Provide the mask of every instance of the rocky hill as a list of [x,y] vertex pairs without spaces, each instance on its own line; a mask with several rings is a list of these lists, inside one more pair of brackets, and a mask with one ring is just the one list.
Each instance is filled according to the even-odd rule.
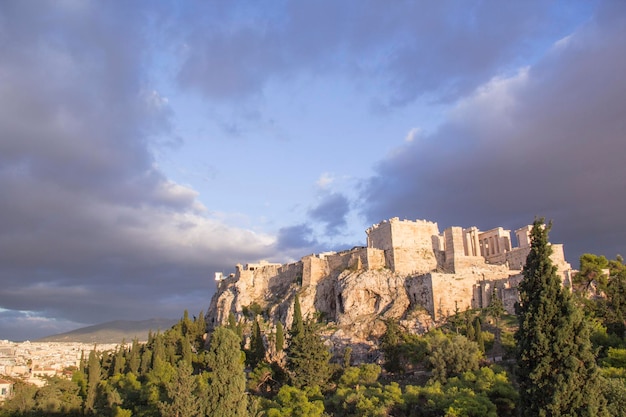
[[150,319],[141,321],[131,321],[123,320],[113,321],[86,327],[60,334],[48,336],[35,341],[40,342],[67,342],[90,343],[99,343],[103,344],[112,343],[119,343],[123,340],[128,342],[136,338],[140,341],[147,341],[149,332],[165,331],[173,326],[179,320],[171,319]]
[[[355,357],[374,354],[378,339],[385,331],[385,320],[392,318],[414,333],[422,333],[444,322],[456,311],[487,307],[494,293],[511,313],[518,298],[517,291],[522,266],[530,247],[529,237],[530,225],[515,230],[519,246],[512,247],[510,232],[499,227],[483,232],[475,228],[450,227],[440,233],[436,223],[423,220],[410,221],[394,218],[367,229],[367,245],[340,252],[330,252],[305,256],[300,261],[284,265],[265,262],[236,266],[236,272],[225,278],[218,274],[218,289],[211,301],[206,318],[209,329],[228,322],[230,315],[241,324],[249,323],[253,313],[261,313],[270,333],[279,320],[288,329],[292,322],[294,296],[299,294],[303,315],[315,316],[327,323],[327,336],[339,353],[346,344],[352,347]],[[564,258],[562,245],[553,245],[553,260],[565,282],[569,279],[571,268]]]

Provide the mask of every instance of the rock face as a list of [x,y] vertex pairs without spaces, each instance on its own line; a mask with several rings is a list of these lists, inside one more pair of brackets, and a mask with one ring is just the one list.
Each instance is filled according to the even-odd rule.
[[[206,317],[209,329],[226,323],[231,313],[238,320],[245,320],[250,310],[263,311],[267,322],[274,326],[280,320],[287,329],[292,325],[294,294],[299,294],[303,316],[316,316],[328,323],[328,335],[336,349],[350,344],[355,358],[373,354],[378,337],[385,332],[385,319],[399,320],[404,327],[416,333],[422,333],[444,322],[454,311],[487,307],[494,288],[508,310],[512,312],[517,296],[516,286],[521,278],[520,258],[524,260],[529,250],[528,226],[516,231],[520,247],[511,248],[509,231],[498,228],[483,232],[474,227],[469,228],[451,227],[440,234],[436,223],[425,221],[401,221],[395,218],[367,229],[367,247],[357,247],[350,250],[309,255],[297,262],[283,265],[264,262],[237,266],[234,274],[218,281],[218,289],[212,299]],[[571,270],[563,256],[562,246],[555,245],[554,261],[566,282]]]

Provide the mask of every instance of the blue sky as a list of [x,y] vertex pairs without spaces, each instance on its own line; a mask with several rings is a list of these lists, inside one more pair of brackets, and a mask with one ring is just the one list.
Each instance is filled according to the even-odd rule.
[[626,254],[625,192],[626,92],[626,7],[622,1],[437,1],[375,1],[177,2],[64,0],[35,2],[3,1],[0,6],[0,229],[0,339],[34,338],[108,320],[182,316],[184,308],[195,314],[207,308],[214,289],[213,271],[231,272],[235,264],[267,260],[285,262],[310,253],[363,245],[367,226],[391,217],[435,220],[440,226],[521,227],[539,214],[555,221],[551,240],[564,243],[569,261],[575,266],[580,253]]

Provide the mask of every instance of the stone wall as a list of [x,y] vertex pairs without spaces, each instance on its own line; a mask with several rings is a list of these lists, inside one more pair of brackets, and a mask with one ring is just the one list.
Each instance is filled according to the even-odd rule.
[[384,221],[372,227],[367,230],[368,248],[375,248],[385,251],[386,266],[395,272],[402,274],[410,274],[418,272],[426,272],[437,268],[437,261],[434,251],[434,243],[433,238],[440,234],[436,223],[423,220],[412,221],[393,218],[388,221]]
[[366,259],[367,261],[363,268],[373,270],[384,268],[386,266],[385,259],[384,251],[379,249],[371,248],[365,248],[366,254]]
[[323,277],[327,275],[328,271],[328,263],[326,259],[321,257],[317,255],[310,255],[302,258],[303,267],[302,278],[302,286],[307,287],[312,285],[316,285]]
[[505,261],[508,265],[510,269],[521,270],[526,263],[526,259],[531,248],[527,246],[525,247],[521,247],[515,248],[510,251],[506,253]]

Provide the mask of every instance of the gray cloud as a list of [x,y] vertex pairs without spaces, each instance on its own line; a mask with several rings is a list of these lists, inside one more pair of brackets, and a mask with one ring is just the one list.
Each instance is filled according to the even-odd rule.
[[[375,98],[382,105],[402,105],[428,93],[437,99],[451,99],[466,93],[487,80],[496,68],[506,70],[515,60],[532,58],[532,46],[527,40],[563,34],[568,23],[568,14],[554,13],[550,2],[530,1],[515,3],[473,1],[464,3],[462,7],[452,1],[389,2],[369,0],[340,2],[328,1],[290,1],[271,4],[242,3],[239,7],[224,8],[219,2],[206,3],[204,11],[195,10],[193,16],[187,16],[189,29],[180,35],[185,45],[184,59],[179,74],[180,84],[213,100],[230,100],[262,95],[267,84],[308,75],[348,70],[355,79],[386,86],[389,95]],[[572,7],[583,7],[576,4],[568,3]]]
[[295,259],[299,259],[304,253],[312,253],[319,252],[320,243],[315,239],[313,230],[309,225],[302,223],[304,224],[293,225],[279,229],[277,239],[277,246],[279,250],[288,251],[290,256]]
[[348,198],[340,193],[328,193],[323,196],[323,200],[315,207],[310,210],[308,214],[313,221],[322,223],[325,227],[326,234],[332,236],[342,232],[340,231],[346,227],[346,217],[350,210]]
[[580,253],[590,251],[613,256],[617,253],[626,253],[626,229],[621,217],[626,207],[626,198],[624,193],[626,128],[623,110],[626,106],[626,84],[622,76],[626,71],[626,59],[621,52],[626,44],[626,16],[623,2],[604,3],[592,21],[554,46],[553,50],[534,65],[514,76],[489,81],[458,103],[437,132],[419,137],[382,162],[377,169],[377,174],[364,184],[364,213],[371,222],[397,215],[409,218],[426,218],[438,221],[441,226],[459,225],[486,228],[502,225],[512,227],[530,223],[536,214],[555,221],[552,240],[564,242],[569,259],[575,266]]
[[[273,252],[274,238],[228,227],[211,218],[196,198],[195,191],[168,181],[154,165],[152,147],[170,146],[159,137],[168,134],[171,113],[166,100],[150,88],[143,51],[150,49],[144,34],[150,31],[150,16],[141,3],[37,2],[3,2],[0,6],[0,46],[2,50],[0,96],[0,228],[0,336],[14,338],[32,338],[68,329],[79,323],[89,324],[114,319],[141,319],[158,316],[178,317],[186,307],[195,313],[207,306],[212,288],[209,278],[212,271],[227,269],[243,259],[257,259]],[[16,322],[27,326],[28,333],[16,326]]]

